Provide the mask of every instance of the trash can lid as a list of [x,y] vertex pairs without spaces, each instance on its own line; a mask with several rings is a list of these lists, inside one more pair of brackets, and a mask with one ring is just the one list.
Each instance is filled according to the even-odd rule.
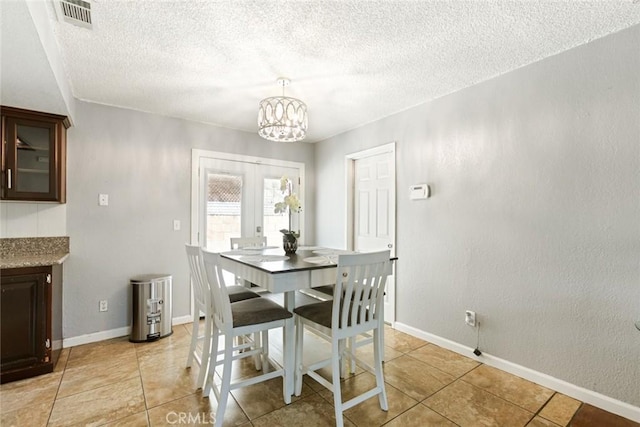
[[143,275],[138,275],[131,278],[130,279],[131,284],[136,283],[143,283],[161,280],[169,279],[173,276],[166,274],[141,274]]

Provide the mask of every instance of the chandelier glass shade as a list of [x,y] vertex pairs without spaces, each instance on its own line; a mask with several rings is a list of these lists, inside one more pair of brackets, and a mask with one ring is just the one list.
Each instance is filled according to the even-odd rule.
[[308,122],[307,107],[305,103],[298,99],[284,96],[284,87],[290,83],[288,79],[281,78],[277,81],[283,88],[283,96],[269,97],[264,99],[260,102],[258,116],[258,134],[265,139],[273,141],[293,142],[302,140],[306,137]]

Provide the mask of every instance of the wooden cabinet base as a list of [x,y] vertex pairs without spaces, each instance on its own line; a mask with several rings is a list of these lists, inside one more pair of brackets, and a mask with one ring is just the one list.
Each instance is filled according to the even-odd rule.
[[28,378],[44,374],[53,372],[54,368],[54,363],[43,363],[35,366],[24,368],[18,368],[14,370],[0,373],[0,384],[2,384],[14,381]]
[[52,358],[51,362],[43,363],[32,366],[18,368],[11,370],[0,372],[0,384],[8,383],[14,381],[30,378],[36,376],[53,372],[57,364],[61,351],[61,349],[52,351]]
[[52,372],[60,355],[62,338],[62,265],[3,269],[0,276],[0,312],[1,316],[0,329],[0,384]]

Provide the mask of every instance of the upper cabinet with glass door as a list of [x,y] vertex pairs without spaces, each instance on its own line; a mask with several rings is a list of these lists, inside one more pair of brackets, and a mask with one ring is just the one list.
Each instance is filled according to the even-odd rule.
[[68,118],[63,116],[37,112],[2,106],[0,107],[2,118],[2,200],[44,201],[66,203],[66,130],[70,124]]

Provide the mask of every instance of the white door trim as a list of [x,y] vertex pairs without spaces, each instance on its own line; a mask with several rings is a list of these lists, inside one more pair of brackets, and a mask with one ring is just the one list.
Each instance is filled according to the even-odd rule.
[[[385,153],[393,153],[393,161],[391,166],[392,184],[391,189],[393,193],[391,195],[394,202],[394,209],[397,209],[396,190],[396,152],[395,148],[396,144],[395,141],[383,145],[357,152],[345,155],[345,174],[346,180],[345,185],[347,218],[346,225],[346,238],[345,247],[353,251],[355,243],[354,219],[355,202],[354,198],[355,182],[355,161],[361,159]],[[390,239],[392,243],[391,254],[394,257],[396,253],[396,216],[394,213],[394,218],[390,233]],[[395,323],[395,290],[390,294],[391,298],[389,302],[393,307],[392,313],[385,313],[385,318],[388,318],[393,327]],[[395,279],[392,284],[395,288]]]

